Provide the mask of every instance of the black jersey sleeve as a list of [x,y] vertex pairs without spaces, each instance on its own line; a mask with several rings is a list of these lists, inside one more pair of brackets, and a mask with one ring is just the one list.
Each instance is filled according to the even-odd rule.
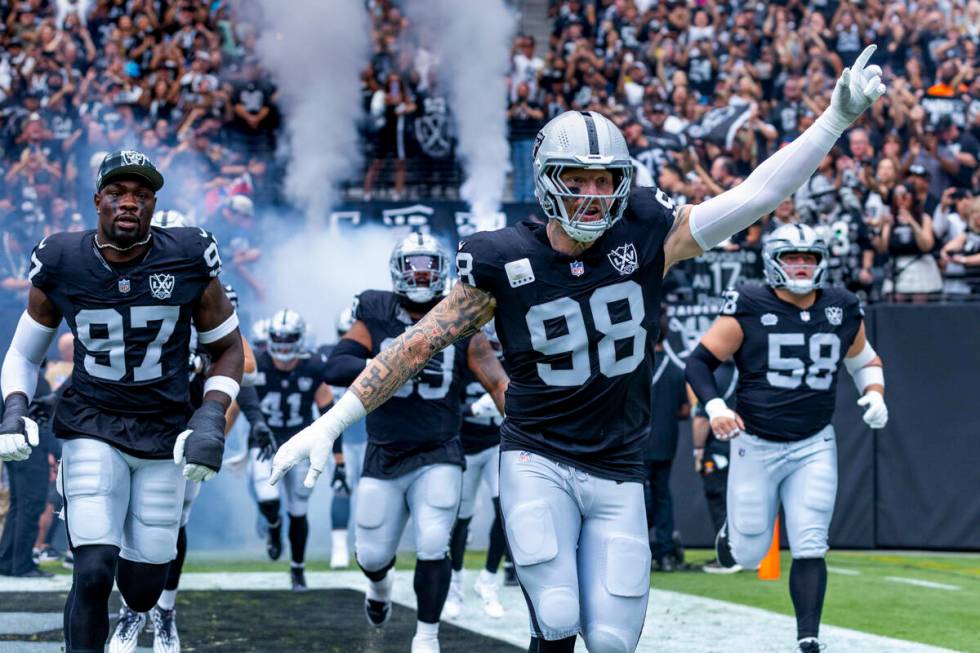
[[31,265],[28,277],[33,286],[47,293],[54,289],[64,246],[63,234],[53,234],[40,241],[35,247],[31,255]]
[[[179,235],[183,243],[187,257],[195,260],[202,277],[215,278],[220,275],[222,267],[218,244],[213,234],[201,228],[194,227],[180,228]],[[175,228],[170,231],[177,231]]]
[[391,293],[387,293],[374,290],[367,290],[362,292],[355,298],[354,309],[354,315],[355,319],[365,322],[375,322],[384,321],[391,311]]
[[745,318],[749,317],[758,313],[758,304],[753,295],[753,287],[749,286],[741,289],[728,289],[722,292],[722,298],[724,302],[720,311],[721,315],[733,316],[740,321]]
[[500,232],[479,232],[461,242],[457,254],[456,261],[458,278],[461,282],[478,288],[496,296],[498,291],[497,281],[500,277],[503,264],[498,253],[499,247],[498,243]]

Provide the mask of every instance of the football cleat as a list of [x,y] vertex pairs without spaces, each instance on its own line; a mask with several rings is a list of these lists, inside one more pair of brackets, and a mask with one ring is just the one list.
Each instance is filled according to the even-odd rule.
[[727,530],[727,521],[716,536],[715,544],[716,558],[719,564],[726,568],[732,568],[738,564],[731,551]]
[[391,601],[381,601],[365,598],[365,613],[369,624],[377,628],[384,626],[390,618],[391,614]]
[[281,527],[282,521],[280,519],[275,526],[269,526],[267,533],[267,541],[266,548],[269,558],[274,561],[280,558],[282,551],[282,540]]
[[124,604],[120,609],[116,628],[109,643],[108,653],[132,653],[136,650],[139,635],[145,628],[147,621],[147,614],[135,612]]
[[737,564],[731,567],[723,567],[715,558],[702,565],[702,571],[713,574],[733,574],[742,571],[742,566]]
[[816,638],[806,638],[799,641],[797,645],[796,653],[820,653],[825,647],[821,645]]
[[438,637],[429,635],[416,634],[413,638],[411,646],[411,653],[440,653],[440,647]]
[[453,571],[452,578],[447,597],[443,609],[443,615],[448,619],[454,619],[459,617],[462,611],[464,599],[462,576],[462,571],[459,572]]
[[504,610],[498,598],[498,588],[494,576],[489,574],[483,569],[474,585],[475,592],[479,595],[482,600],[485,613],[492,618],[497,619],[502,618],[504,614]]
[[676,571],[676,566],[673,557],[669,555],[665,555],[654,561],[653,566],[654,571],[664,572],[668,573]]
[[153,649],[154,653],[180,653],[180,641],[177,630],[175,618],[176,609],[165,609],[157,605],[150,610],[149,615],[154,630],[154,640]]
[[304,592],[308,589],[305,577],[305,569],[301,566],[291,566],[290,573],[292,592]]

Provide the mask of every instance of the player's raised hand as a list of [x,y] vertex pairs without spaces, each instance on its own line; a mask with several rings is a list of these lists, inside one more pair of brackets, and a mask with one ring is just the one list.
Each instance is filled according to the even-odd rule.
[[867,392],[857,401],[858,405],[866,408],[862,417],[868,426],[873,429],[880,429],[886,426],[888,419],[888,411],[883,396],[877,391],[871,390]]
[[852,123],[869,107],[880,97],[885,94],[886,88],[881,79],[882,71],[878,65],[867,65],[877,46],[872,44],[867,47],[858,57],[852,67],[844,69],[836,84],[831,101],[831,106],[837,116],[847,123],[840,125],[844,128]]
[[300,431],[279,447],[273,459],[271,475],[269,481],[270,485],[275,485],[283,475],[296,465],[306,460],[310,460],[310,468],[303,485],[311,489],[327,465],[328,460],[332,454],[333,443],[343,430],[337,428],[336,420],[330,419],[330,411],[309,426]]

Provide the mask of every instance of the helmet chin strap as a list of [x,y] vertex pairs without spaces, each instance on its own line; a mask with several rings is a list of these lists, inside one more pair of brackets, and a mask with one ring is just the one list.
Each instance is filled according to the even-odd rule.
[[127,247],[120,247],[112,243],[100,243],[98,233],[95,234],[95,244],[98,249],[111,249],[120,252],[126,252],[138,247],[148,244],[152,238],[152,231],[148,231],[146,237],[141,241],[135,243]]

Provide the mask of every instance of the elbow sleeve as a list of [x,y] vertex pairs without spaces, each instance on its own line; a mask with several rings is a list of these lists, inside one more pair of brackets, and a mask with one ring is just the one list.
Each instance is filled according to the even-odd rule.
[[713,399],[720,397],[714,372],[722,363],[700,342],[688,357],[685,370],[686,378],[703,406]]

